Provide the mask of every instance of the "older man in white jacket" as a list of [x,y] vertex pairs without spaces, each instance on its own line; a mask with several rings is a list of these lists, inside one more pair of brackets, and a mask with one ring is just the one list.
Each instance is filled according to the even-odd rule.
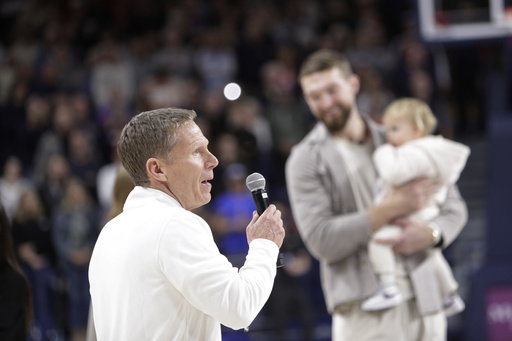
[[208,141],[194,122],[195,112],[181,109],[160,109],[140,114],[132,119],[123,130],[118,148],[120,158],[136,186],[127,199],[123,212],[104,227],[94,249],[89,271],[93,312],[98,340],[217,340],[221,340],[220,323],[235,329],[247,327],[255,318],[270,295],[276,271],[276,261],[284,236],[283,224],[280,211],[272,204],[260,217],[256,212],[247,228],[249,251],[245,263],[240,269],[234,268],[218,250],[208,224],[191,210],[209,202],[213,169],[219,162],[207,149]]

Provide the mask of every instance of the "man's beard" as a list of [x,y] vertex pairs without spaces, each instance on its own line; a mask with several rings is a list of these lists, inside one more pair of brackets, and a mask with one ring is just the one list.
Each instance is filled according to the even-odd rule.
[[351,109],[350,107],[342,106],[344,107],[340,107],[341,111],[341,114],[335,117],[330,117],[327,119],[324,117],[321,118],[321,120],[325,125],[331,134],[332,133],[336,133],[344,129],[347,123],[349,116],[350,118]]

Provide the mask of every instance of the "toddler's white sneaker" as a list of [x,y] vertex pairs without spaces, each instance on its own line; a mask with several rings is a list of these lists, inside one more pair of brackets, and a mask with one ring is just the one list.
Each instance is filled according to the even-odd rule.
[[465,304],[461,297],[457,294],[456,293],[449,296],[444,300],[443,305],[444,311],[446,316],[448,317],[457,314],[461,312],[465,309]]
[[396,284],[391,284],[393,285],[381,286],[378,292],[371,296],[362,303],[362,309],[366,311],[372,311],[385,309],[393,307],[398,305],[403,302],[403,297],[400,290]]

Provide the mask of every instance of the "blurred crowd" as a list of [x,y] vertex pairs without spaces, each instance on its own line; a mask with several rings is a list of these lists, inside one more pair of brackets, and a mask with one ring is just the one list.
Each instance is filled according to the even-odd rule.
[[[125,123],[140,111],[170,106],[194,109],[198,115],[197,122],[210,142],[210,149],[220,162],[214,173],[212,202],[199,211],[210,223],[222,251],[238,264],[237,255],[246,252],[245,229],[254,209],[251,194],[245,186],[245,179],[252,171],[265,175],[271,199],[283,208],[288,232],[284,248],[288,261],[267,312],[279,317],[274,320],[283,340],[286,317],[292,312],[283,310],[283,302],[298,304],[291,311],[302,312],[303,335],[311,340],[314,317],[306,313],[324,304],[315,302],[319,294],[307,294],[307,275],[315,271],[314,263],[303,247],[288,211],[283,165],[291,149],[311,128],[313,119],[302,99],[297,80],[298,67],[306,55],[320,47],[345,52],[363,82],[358,99],[360,110],[379,120],[383,108],[394,98],[405,96],[421,98],[431,105],[439,121],[439,133],[451,138],[460,130],[465,112],[481,118],[480,89],[471,85],[478,76],[480,56],[471,49],[451,52],[439,47],[428,47],[419,40],[412,1],[358,0],[283,0],[279,1],[183,0],[122,1],[118,0],[7,0],[0,5],[0,166],[0,198],[11,220],[18,256],[32,287],[35,313],[31,336],[32,340],[55,340],[80,333],[86,327],[89,304],[87,265],[97,236],[112,202],[112,189],[119,165],[116,150],[117,139]],[[242,87],[242,97],[232,101],[225,98],[223,88],[232,81]]]

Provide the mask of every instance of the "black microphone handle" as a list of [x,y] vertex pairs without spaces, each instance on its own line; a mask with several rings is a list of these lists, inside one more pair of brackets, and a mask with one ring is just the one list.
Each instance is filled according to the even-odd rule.
[[257,190],[252,192],[254,202],[256,206],[256,208],[258,215],[261,215],[269,206],[270,205],[267,193],[264,189],[259,189]]
[[[261,215],[265,210],[270,205],[267,193],[264,189],[259,189],[252,192],[254,202],[256,206],[256,208],[258,215]],[[283,253],[279,253],[277,261],[277,265],[278,269],[284,265]]]

